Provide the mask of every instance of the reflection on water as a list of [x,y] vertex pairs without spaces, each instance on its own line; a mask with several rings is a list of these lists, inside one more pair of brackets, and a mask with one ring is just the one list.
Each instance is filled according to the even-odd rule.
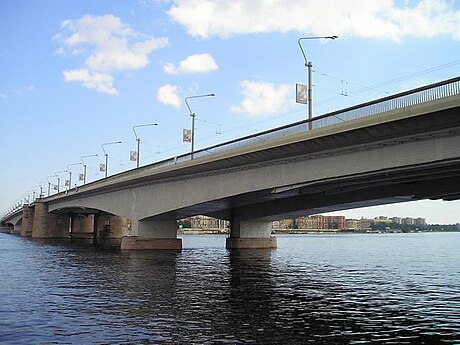
[[252,250],[228,251],[224,249],[225,238],[220,236],[184,236],[184,249],[181,253],[167,252],[120,252],[59,243],[40,243],[0,233],[0,344],[250,344],[460,344],[460,233],[444,234],[347,235],[337,236],[292,236],[278,237],[278,250]]

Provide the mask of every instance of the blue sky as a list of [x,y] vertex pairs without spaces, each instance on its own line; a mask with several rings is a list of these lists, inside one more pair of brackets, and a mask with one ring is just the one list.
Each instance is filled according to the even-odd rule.
[[[199,148],[303,119],[306,115],[306,106],[294,103],[295,82],[306,82],[306,73],[297,39],[303,36],[339,35],[337,40],[317,40],[303,41],[307,58],[313,62],[313,113],[317,115],[422,85],[457,76],[460,70],[460,2],[445,0],[400,1],[382,0],[317,1],[313,0],[272,1],[136,0],[64,1],[52,0],[1,0],[0,5],[0,113],[2,132],[0,138],[0,213],[41,185],[46,192],[48,181],[56,184],[55,172],[66,170],[69,164],[74,177],[81,173],[80,156],[99,154],[86,160],[89,182],[103,178],[98,165],[104,161],[100,144],[119,141],[123,144],[105,146],[110,158],[108,170],[110,175],[136,167],[129,159],[129,153],[137,147],[132,126],[156,122],[160,126],[139,128],[138,133],[142,140],[141,166],[187,152],[190,144],[182,143],[182,130],[190,127],[190,116],[183,100],[188,96],[215,93],[216,97],[191,100],[190,105],[197,116],[195,148]],[[386,215],[424,217],[430,222],[460,222],[460,202],[417,202],[341,213],[351,217]],[[69,175],[60,172],[62,182]]]

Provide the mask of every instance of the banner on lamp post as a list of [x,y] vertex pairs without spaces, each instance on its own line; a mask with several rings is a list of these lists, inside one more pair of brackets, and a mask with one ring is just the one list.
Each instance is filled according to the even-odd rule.
[[138,152],[136,151],[130,151],[130,161],[137,161],[138,157]]
[[105,172],[106,170],[106,165],[102,163],[101,163],[99,167],[100,172]]
[[191,142],[191,130],[187,129],[183,129],[183,142]]
[[308,89],[307,85],[299,83],[296,83],[296,103],[308,104]]

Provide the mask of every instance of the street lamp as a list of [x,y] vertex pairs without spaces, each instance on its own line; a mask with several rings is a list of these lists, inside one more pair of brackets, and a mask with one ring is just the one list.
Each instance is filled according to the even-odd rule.
[[60,191],[60,179],[59,174],[62,173],[69,172],[66,170],[64,171],[62,171],[54,172],[54,176],[57,177],[57,193],[61,192]]
[[135,167],[139,168],[140,160],[140,143],[141,139],[138,136],[135,130],[135,128],[153,126],[158,126],[158,123],[154,123],[150,124],[136,125],[132,127],[134,134],[136,138],[137,144],[137,154],[136,156],[137,166]]
[[123,143],[120,141],[116,141],[118,142],[111,142],[102,144],[101,147],[104,153],[105,157],[105,178],[107,177],[108,171],[108,153],[105,151],[104,146],[106,146],[115,144],[119,144]]
[[312,117],[312,78],[311,74],[312,68],[312,62],[307,60],[305,53],[302,47],[301,42],[302,40],[321,39],[329,39],[334,40],[339,37],[335,35],[331,36],[319,36],[303,37],[298,39],[298,44],[301,50],[303,57],[304,57],[305,67],[307,67],[307,91],[308,113],[308,118],[310,121],[308,125],[310,131],[312,128],[312,121],[311,123]]
[[47,196],[50,196],[51,186],[51,181],[50,183],[49,178],[53,177],[57,177],[57,175],[49,175],[51,176],[47,176],[48,189],[48,193]]
[[92,157],[96,157],[99,155],[95,154],[92,154],[94,155],[86,155],[81,157],[82,165],[83,163],[84,173],[83,184],[87,184],[86,183],[87,167],[83,159],[84,158]]
[[196,114],[192,112],[192,111],[187,101],[189,99],[195,98],[208,97],[215,96],[214,92],[210,94],[207,94],[191,96],[185,98],[185,102],[189,110],[190,116],[192,119],[191,138],[191,159],[193,159],[194,146],[195,128],[195,118]]
[[67,166],[67,170],[69,173],[69,191],[72,187],[72,175],[71,171],[69,167],[71,166],[82,165],[82,163],[74,163],[72,164],[68,164]]
[[44,196],[42,184],[48,183],[46,182],[48,181],[43,181],[39,183],[40,193],[39,198],[43,198]]
[[35,193],[36,195],[35,187],[33,188],[32,189],[28,191],[28,193],[32,192],[32,203],[35,202]]

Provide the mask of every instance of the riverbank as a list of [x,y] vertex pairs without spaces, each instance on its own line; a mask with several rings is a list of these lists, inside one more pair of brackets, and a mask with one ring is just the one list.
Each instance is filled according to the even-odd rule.
[[[309,234],[313,235],[322,234],[378,234],[406,233],[403,231],[399,229],[379,230],[364,229],[360,230],[350,230],[328,229],[273,229],[272,232],[273,235],[288,235],[292,234],[295,235],[304,234],[308,235]],[[183,229],[178,229],[178,235],[211,235],[215,234],[222,235],[228,235],[229,233],[228,229],[200,229],[187,228]],[[407,233],[437,233],[460,232],[457,230],[414,230],[406,232]]]

